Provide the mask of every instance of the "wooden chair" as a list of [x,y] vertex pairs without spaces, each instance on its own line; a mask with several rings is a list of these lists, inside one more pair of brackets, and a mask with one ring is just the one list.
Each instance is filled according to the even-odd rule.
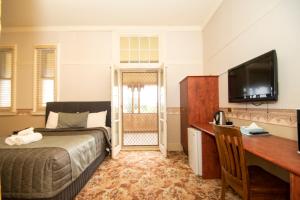
[[241,196],[243,200],[255,199],[256,200],[274,200],[289,199],[289,184],[274,176],[257,166],[247,166],[243,145],[241,133],[239,129],[219,126],[214,126],[214,131],[216,135],[216,139],[219,155],[221,165],[222,179],[222,188],[221,199],[224,200],[227,187],[229,186],[237,192]]

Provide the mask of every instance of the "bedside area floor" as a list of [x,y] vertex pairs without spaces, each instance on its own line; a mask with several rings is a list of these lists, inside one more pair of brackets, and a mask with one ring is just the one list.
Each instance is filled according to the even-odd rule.
[[[118,159],[112,159],[108,157],[98,168],[90,180],[77,196],[75,200],[87,200],[91,199],[108,200],[202,200],[215,200],[219,199],[221,188],[221,180],[205,180],[194,174],[188,164],[188,158],[183,152],[169,152],[167,158],[163,157],[161,153],[157,151],[124,151],[119,154]],[[239,200],[240,198],[230,189],[226,195],[226,199],[231,200]]]

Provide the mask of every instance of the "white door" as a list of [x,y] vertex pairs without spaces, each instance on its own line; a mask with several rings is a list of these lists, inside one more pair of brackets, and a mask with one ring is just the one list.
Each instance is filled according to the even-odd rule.
[[167,120],[166,93],[166,68],[163,64],[159,70],[159,114],[159,146],[160,150],[165,157],[167,156]]
[[121,121],[121,117],[120,94],[120,88],[121,84],[120,71],[116,66],[112,66],[111,69],[111,113],[111,122],[112,128],[111,126],[112,144],[112,158],[116,158],[121,149]]

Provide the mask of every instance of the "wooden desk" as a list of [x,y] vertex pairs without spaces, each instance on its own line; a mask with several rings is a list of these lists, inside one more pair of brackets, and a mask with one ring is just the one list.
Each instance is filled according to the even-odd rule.
[[[290,176],[291,200],[300,200],[300,156],[297,152],[297,142],[295,141],[274,136],[243,136],[243,140],[244,148],[246,151],[251,153],[280,167],[290,172]],[[220,178],[220,166],[218,158],[218,154],[215,140],[215,136],[212,124],[205,124],[195,123],[191,126],[202,131],[202,150],[203,178]]]

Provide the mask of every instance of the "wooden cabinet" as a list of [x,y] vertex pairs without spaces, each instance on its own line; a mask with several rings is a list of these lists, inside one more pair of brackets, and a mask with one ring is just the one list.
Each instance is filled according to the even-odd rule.
[[181,134],[181,143],[183,147],[184,152],[188,155],[188,139],[187,128],[191,126],[195,122],[203,123],[207,123],[213,120],[214,113],[219,110],[219,104],[218,81],[218,76],[188,76],[180,82],[180,100]]

